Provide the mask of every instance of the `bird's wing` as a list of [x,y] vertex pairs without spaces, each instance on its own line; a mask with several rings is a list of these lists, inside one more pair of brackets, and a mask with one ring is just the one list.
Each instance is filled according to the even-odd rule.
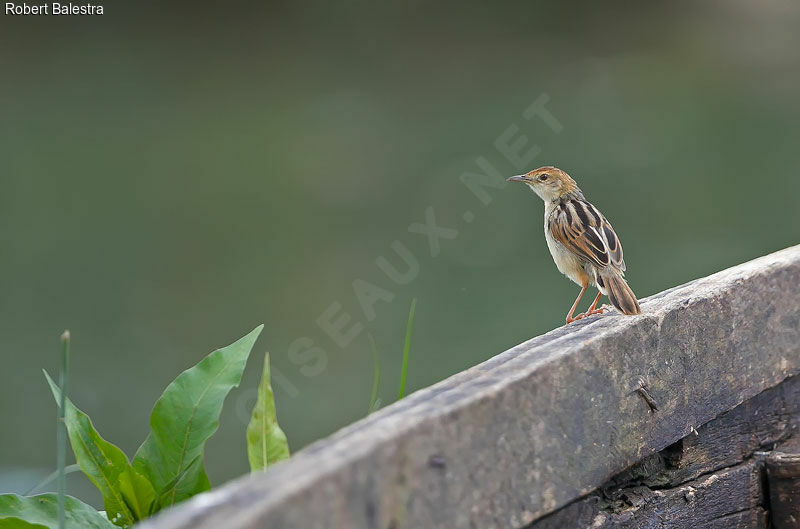
[[619,239],[607,219],[591,204],[584,200],[572,199],[563,202],[556,207],[549,217],[548,227],[552,236],[569,250],[599,267],[613,266],[621,271],[625,270],[622,248]]

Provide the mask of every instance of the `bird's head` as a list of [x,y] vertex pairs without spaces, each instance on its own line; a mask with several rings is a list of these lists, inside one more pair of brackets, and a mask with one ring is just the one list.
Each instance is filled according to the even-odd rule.
[[577,184],[567,173],[553,166],[544,166],[522,175],[512,176],[506,180],[511,181],[522,182],[526,184],[541,198],[545,201],[553,201],[565,195],[579,191]]

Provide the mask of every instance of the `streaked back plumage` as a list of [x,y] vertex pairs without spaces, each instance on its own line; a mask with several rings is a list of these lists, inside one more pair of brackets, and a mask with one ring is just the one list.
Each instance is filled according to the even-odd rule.
[[559,269],[578,284],[593,282],[602,293],[607,295],[615,307],[624,314],[640,314],[641,310],[635,295],[624,279],[626,267],[621,243],[611,224],[599,210],[586,199],[575,181],[564,171],[552,166],[544,166],[514,178],[527,184],[545,203],[545,234],[553,257]]

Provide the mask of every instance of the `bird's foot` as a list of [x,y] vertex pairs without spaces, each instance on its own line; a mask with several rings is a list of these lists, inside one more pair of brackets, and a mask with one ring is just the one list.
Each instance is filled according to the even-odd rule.
[[581,313],[573,317],[565,319],[567,324],[568,324],[592,315],[601,314],[604,312],[604,308],[602,306],[601,308],[593,309],[588,311],[584,313]]

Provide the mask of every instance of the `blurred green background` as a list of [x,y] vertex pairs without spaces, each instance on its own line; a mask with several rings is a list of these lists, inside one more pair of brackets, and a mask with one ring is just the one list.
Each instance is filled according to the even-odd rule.
[[[115,0],[101,17],[0,17],[0,492],[25,490],[55,467],[55,406],[40,370],[57,371],[60,332],[68,327],[73,335],[72,398],[94,421],[100,432],[131,455],[147,433],[150,407],[173,377],[212,350],[235,340],[263,321],[266,325],[241,386],[227,400],[220,429],[209,445],[205,462],[214,485],[247,472],[244,432],[265,350],[272,352],[279,417],[295,451],[366,414],[374,370],[366,331],[373,333],[382,354],[384,403],[395,396],[405,324],[411,298],[418,300],[409,374],[410,390],[422,388],[561,324],[578,288],[556,272],[542,237],[542,201],[518,184],[490,190],[491,203],[485,206],[458,180],[482,155],[505,176],[520,172],[493,146],[497,137],[513,124],[542,150],[529,168],[552,163],[567,170],[614,225],[623,240],[630,284],[641,297],[800,242],[800,97],[800,4],[791,0],[575,4],[552,2],[479,3],[297,2],[158,4]],[[315,322],[333,302],[365,328],[351,344],[340,348]],[[389,244],[401,240],[419,261],[419,275],[406,286],[393,285],[374,263],[380,255],[403,268]],[[426,237],[408,231],[409,223],[422,222],[430,205],[439,224],[459,231],[431,258]],[[375,319],[369,322],[353,293],[356,278],[392,291],[392,302],[377,301]],[[557,135],[540,119],[524,120],[521,112],[544,93],[563,130]],[[297,338],[308,338],[319,350],[310,366],[288,352]],[[70,492],[98,503],[82,477],[70,479]]]

